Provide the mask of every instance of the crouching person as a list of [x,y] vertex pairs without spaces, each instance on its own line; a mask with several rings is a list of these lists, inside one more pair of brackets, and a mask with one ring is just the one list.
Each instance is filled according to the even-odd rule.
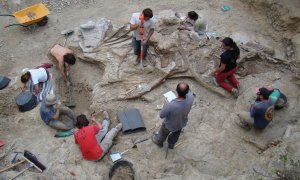
[[[104,121],[103,119],[102,126],[99,122],[98,123],[92,115],[92,124],[90,125],[85,115],[81,114],[82,115],[77,116],[77,119],[76,126],[79,130],[74,133],[75,143],[78,144],[81,151],[84,159],[93,161],[100,160],[108,151],[112,145],[113,141],[117,134],[122,128],[122,124],[120,123],[114,128],[112,128],[107,134],[109,123],[110,123],[108,114],[105,110],[103,114],[104,117]],[[103,139],[104,135],[106,137]]]
[[278,99],[280,95],[280,91],[278,89],[270,90],[264,87],[263,88],[259,88],[257,92],[257,97],[255,101],[251,106],[250,108],[250,112],[242,111],[244,112],[240,112],[236,115],[241,119],[238,123],[239,126],[245,129],[249,130],[253,127],[261,130],[265,128],[272,120],[274,115],[274,106]]
[[46,99],[42,102],[40,110],[40,114],[42,119],[46,124],[55,129],[65,131],[73,129],[75,126],[75,115],[73,111],[69,108],[61,105],[58,106],[57,104],[55,95],[51,94],[46,95]]

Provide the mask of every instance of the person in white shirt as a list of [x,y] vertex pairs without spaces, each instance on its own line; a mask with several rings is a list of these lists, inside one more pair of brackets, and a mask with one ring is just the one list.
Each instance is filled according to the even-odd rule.
[[[153,13],[151,9],[149,8],[145,8],[142,13],[133,13],[130,22],[130,31],[133,31],[133,39],[132,41],[134,50],[134,54],[137,55],[135,65],[138,65],[140,62],[141,44],[143,47],[143,51],[142,62],[144,67],[146,67],[146,60],[147,52],[149,45],[148,43],[151,36],[153,35],[154,31],[154,23],[152,19],[151,18],[153,17]],[[144,33],[145,34],[141,35],[141,29],[144,28]],[[142,18],[144,19],[144,23],[140,23]]]
[[49,74],[45,68],[41,67],[36,69],[31,69],[24,73],[21,77],[21,81],[24,85],[23,91],[24,90],[25,90],[27,86],[26,86],[30,79],[33,85],[33,92],[31,92],[35,95],[39,93],[40,92],[39,87],[39,83],[44,83],[48,80],[49,76]]
[[[183,20],[180,23],[180,27],[179,25],[178,30],[182,30],[193,31],[201,35],[205,34],[207,29],[207,24],[206,20],[202,17],[199,18],[199,15],[194,11],[189,11],[186,17],[180,17],[178,14],[177,16]],[[175,15],[176,17],[176,14]]]

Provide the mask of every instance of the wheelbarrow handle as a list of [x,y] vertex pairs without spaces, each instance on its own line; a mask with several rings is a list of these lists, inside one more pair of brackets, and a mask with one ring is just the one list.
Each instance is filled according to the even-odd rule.
[[18,24],[10,24],[3,27],[5,28],[13,26],[17,26],[28,27],[28,25]]
[[0,14],[0,16],[9,16],[14,17],[14,15],[10,14]]

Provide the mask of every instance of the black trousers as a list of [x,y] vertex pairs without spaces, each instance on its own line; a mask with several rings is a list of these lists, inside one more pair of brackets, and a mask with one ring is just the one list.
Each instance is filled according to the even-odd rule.
[[163,123],[158,133],[158,141],[160,144],[164,144],[163,143],[168,137],[168,143],[171,145],[175,145],[178,140],[179,137],[181,132],[181,129],[177,131],[173,132],[170,131],[166,128],[164,123]]

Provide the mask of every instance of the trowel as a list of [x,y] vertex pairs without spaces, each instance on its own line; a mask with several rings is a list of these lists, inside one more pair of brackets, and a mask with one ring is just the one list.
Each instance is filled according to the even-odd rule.
[[127,150],[120,153],[121,152],[118,152],[110,154],[110,159],[111,157],[112,162],[115,162],[121,159],[122,159],[122,155],[129,151],[130,149]]

